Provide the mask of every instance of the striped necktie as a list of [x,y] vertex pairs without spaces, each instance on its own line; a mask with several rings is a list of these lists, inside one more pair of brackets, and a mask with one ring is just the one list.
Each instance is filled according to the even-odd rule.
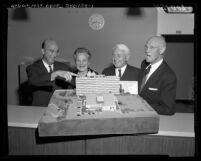
[[142,80],[140,91],[141,92],[146,83],[146,80],[151,68],[151,65],[149,65],[149,66],[146,70],[145,68],[144,75],[144,76]]

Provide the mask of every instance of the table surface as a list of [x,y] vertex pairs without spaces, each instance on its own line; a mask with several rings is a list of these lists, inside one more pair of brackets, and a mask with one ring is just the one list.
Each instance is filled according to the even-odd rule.
[[[159,130],[160,131],[156,134],[149,134],[152,135],[170,136],[191,137],[195,137],[194,128],[194,113],[177,113],[171,116],[160,115]],[[44,112],[46,111],[47,107],[43,107],[25,106],[12,105],[8,105],[8,126],[11,127],[20,127],[33,128],[37,128],[39,120],[40,120]]]

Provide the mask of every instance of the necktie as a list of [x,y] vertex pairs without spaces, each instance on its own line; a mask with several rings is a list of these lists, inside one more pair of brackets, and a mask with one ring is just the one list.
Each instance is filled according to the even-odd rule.
[[151,66],[150,64],[149,67],[145,70],[143,79],[142,80],[140,91],[141,92],[146,83],[146,80],[150,70]]
[[119,77],[121,78],[121,69],[118,69],[119,73]]
[[49,74],[50,73],[54,72],[53,71],[51,67],[52,66],[49,66],[50,70]]

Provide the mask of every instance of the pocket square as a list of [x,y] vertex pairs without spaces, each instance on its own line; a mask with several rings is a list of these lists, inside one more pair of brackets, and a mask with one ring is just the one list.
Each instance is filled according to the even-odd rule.
[[159,89],[155,88],[147,88],[150,90],[157,91]]

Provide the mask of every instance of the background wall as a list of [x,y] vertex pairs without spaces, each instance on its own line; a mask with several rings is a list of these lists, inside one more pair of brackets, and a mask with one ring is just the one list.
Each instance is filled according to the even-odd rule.
[[177,77],[177,94],[176,98],[179,99],[184,99],[190,100],[194,99],[194,95],[192,87],[193,87],[194,81],[194,44],[192,43],[184,43],[180,42],[176,43],[170,42],[172,43],[167,43],[167,49],[165,53],[165,58],[168,63],[175,72]]
[[[8,104],[18,104],[17,90],[18,88],[18,76],[17,65],[22,62],[33,58],[34,59],[41,57],[41,44],[44,39],[49,38],[53,38],[59,43],[60,49],[60,57],[73,63],[73,59],[72,54],[77,47],[87,47],[93,55],[91,63],[91,67],[100,73],[104,67],[108,66],[111,61],[112,47],[118,43],[124,43],[131,49],[131,57],[128,63],[139,68],[140,64],[144,57],[144,44],[149,37],[157,33],[157,8],[140,8],[140,15],[128,15],[129,8],[58,8],[54,9],[46,8],[27,8],[28,20],[26,21],[17,21],[12,19],[15,9],[8,9],[8,31],[7,54],[7,76]],[[89,17],[95,13],[100,13],[105,19],[105,24],[102,30],[96,31],[93,30],[89,27],[88,22]],[[188,51],[193,57],[193,46],[191,43],[189,48],[187,45],[182,52]],[[175,47],[168,49],[173,55],[181,49],[177,44]],[[179,62],[169,57],[167,62],[176,62],[176,68],[183,66]],[[187,96],[187,92],[179,92],[181,94],[185,93],[185,97]],[[171,66],[174,70],[175,65]],[[193,67],[189,66],[191,71]],[[193,76],[188,75],[188,78]]]

